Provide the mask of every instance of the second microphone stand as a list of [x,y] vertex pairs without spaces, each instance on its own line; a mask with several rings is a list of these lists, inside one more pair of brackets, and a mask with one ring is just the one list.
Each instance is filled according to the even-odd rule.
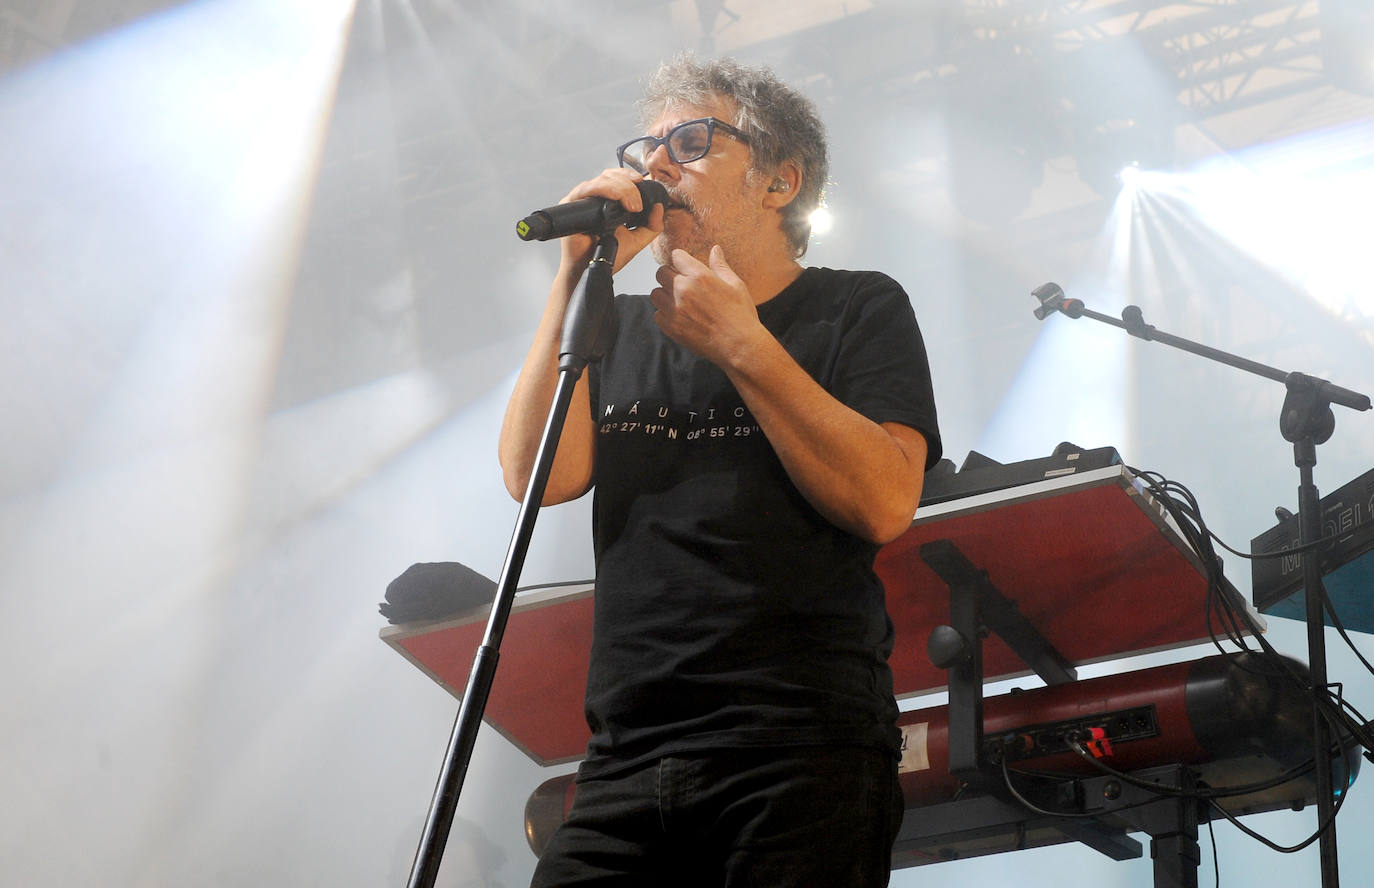
[[576,383],[589,362],[600,359],[614,334],[614,299],[612,273],[619,244],[612,230],[601,233],[580,292],[569,303],[562,333],[556,389],[500,577],[485,633],[474,659],[408,881],[408,888],[432,888],[435,882],[496,671],[501,641],[514,601],[516,590]]
[[[1299,544],[1301,550],[1321,537],[1319,493],[1313,479],[1317,446],[1327,441],[1335,430],[1333,403],[1358,411],[1371,410],[1371,397],[1299,372],[1287,372],[1160,331],[1144,322],[1141,309],[1133,304],[1123,309],[1119,319],[1087,309],[1080,300],[1067,298],[1058,284],[1048,283],[1031,292],[1042,302],[1033,313],[1040,320],[1057,311],[1073,318],[1086,317],[1119,328],[1140,339],[1159,342],[1286,384],[1287,392],[1279,422],[1282,437],[1293,444],[1295,464],[1299,471]],[[1332,763],[1333,738],[1328,721],[1314,701],[1313,742],[1323,888],[1336,888],[1339,884]],[[1328,685],[1324,624],[1321,558],[1314,551],[1302,557],[1309,666],[1314,693],[1326,693]]]

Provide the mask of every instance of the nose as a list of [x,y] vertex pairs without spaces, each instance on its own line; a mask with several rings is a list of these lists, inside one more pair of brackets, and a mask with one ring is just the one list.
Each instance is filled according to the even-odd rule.
[[671,181],[676,180],[678,173],[677,164],[670,158],[666,144],[657,145],[649,156],[646,165],[650,176],[656,180],[663,181]]

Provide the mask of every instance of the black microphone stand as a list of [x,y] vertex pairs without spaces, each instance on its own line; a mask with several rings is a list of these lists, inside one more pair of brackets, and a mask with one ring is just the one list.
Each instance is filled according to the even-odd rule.
[[[1313,478],[1317,446],[1327,441],[1335,430],[1333,403],[1358,411],[1371,410],[1370,397],[1299,372],[1286,372],[1160,331],[1144,322],[1141,308],[1131,304],[1122,310],[1120,320],[1085,308],[1080,300],[1068,299],[1057,284],[1047,283],[1031,291],[1042,303],[1033,312],[1039,320],[1057,311],[1074,318],[1086,317],[1123,329],[1132,336],[1169,345],[1285,384],[1288,391],[1281,411],[1280,432],[1294,446],[1294,462],[1299,471],[1299,541],[1301,548],[1321,538],[1319,494]],[[1332,771],[1332,734],[1327,721],[1314,701],[1314,761],[1319,825],[1324,824],[1319,842],[1323,888],[1337,888],[1339,880]],[[1302,557],[1309,667],[1314,693],[1325,693],[1328,687],[1321,560],[1314,551]]]
[[569,301],[560,348],[559,374],[554,396],[492,604],[484,638],[478,648],[458,712],[408,882],[408,888],[433,888],[497,668],[500,646],[553,462],[558,442],[576,384],[587,364],[601,358],[614,332],[614,301],[612,273],[619,244],[611,229],[601,233],[580,292]]

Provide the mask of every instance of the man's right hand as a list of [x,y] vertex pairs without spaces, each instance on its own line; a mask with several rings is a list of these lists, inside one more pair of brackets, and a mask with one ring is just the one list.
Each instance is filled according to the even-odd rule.
[[[561,263],[536,334],[510,398],[501,431],[499,454],[507,489],[516,500],[521,499],[529,481],[558,377],[558,352],[564,318],[570,300],[595,250],[595,238],[588,235],[571,235],[561,239]],[[596,441],[586,375],[580,376],[563,427],[543,503],[549,505],[582,496],[593,482]],[[570,190],[563,202],[589,197],[601,197],[619,201],[630,213],[642,212],[644,201],[636,184],[642,177],[629,169],[612,168]],[[664,207],[655,206],[646,225],[631,231],[622,226],[615,231],[618,250],[613,272],[620,269],[663,231]]]
[[[587,197],[602,197],[619,201],[631,214],[643,211],[642,196],[636,183],[645,177],[626,168],[609,168],[599,175],[574,187],[559,203],[564,203]],[[664,208],[659,204],[653,208],[647,225],[631,230],[622,226],[614,232],[619,245],[613,272],[617,272],[663,231]],[[559,276],[572,275],[574,280],[579,279],[595,251],[596,239],[589,235],[570,235],[561,239],[562,255]]]

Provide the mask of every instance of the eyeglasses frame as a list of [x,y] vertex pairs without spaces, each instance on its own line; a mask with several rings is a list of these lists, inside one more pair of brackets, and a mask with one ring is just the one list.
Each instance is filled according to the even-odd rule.
[[[707,156],[713,143],[714,131],[718,128],[745,145],[749,145],[749,138],[733,125],[714,117],[705,117],[682,122],[672,127],[661,137],[645,135],[628,141],[616,148],[616,155],[619,166],[646,174],[648,169],[640,170],[637,165],[625,161],[625,150],[638,142],[647,141],[652,142],[652,146],[646,153],[646,157],[651,156],[660,145],[666,147],[669,157],[674,163],[681,164],[694,162]],[[707,135],[705,147],[700,155],[689,160],[680,160],[676,155],[670,141],[676,132],[684,127],[704,123],[707,127]]]

